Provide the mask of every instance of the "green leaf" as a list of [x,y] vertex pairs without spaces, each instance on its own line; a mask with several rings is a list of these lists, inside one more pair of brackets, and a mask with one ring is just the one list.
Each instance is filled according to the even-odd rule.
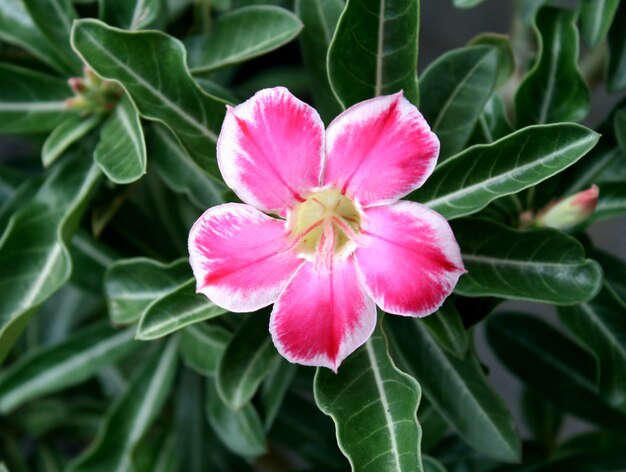
[[580,13],[581,31],[583,39],[590,48],[594,48],[605,38],[613,20],[619,4],[619,0],[581,0],[580,5]]
[[377,471],[422,471],[420,448],[421,430],[416,417],[421,391],[415,379],[397,369],[389,355],[387,341],[380,324],[371,338],[360,348],[345,360],[336,374],[326,368],[318,368],[315,376],[314,391],[316,402],[321,411],[332,417],[335,423],[339,447],[350,462],[352,469],[360,472]]
[[215,157],[215,143],[225,112],[225,103],[205,93],[191,77],[185,63],[185,49],[179,41],[161,32],[125,32],[108,26],[96,20],[82,20],[75,22],[72,35],[72,46],[91,68],[102,77],[119,82],[129,94],[142,117],[163,123],[172,130],[190,155],[204,171],[220,178]]
[[423,318],[422,322],[441,346],[449,352],[459,358],[463,359],[467,353],[469,342],[467,334],[460,315],[453,302],[452,299],[448,299],[433,315]]
[[99,180],[99,172],[85,155],[91,146],[87,142],[85,146],[76,147],[50,175],[39,189],[33,199],[13,214],[0,240],[0,292],[4,294],[0,299],[0,361],[4,358],[38,306],[68,281],[72,270],[67,244],[78,223],[89,197]]
[[279,356],[273,345],[268,329],[268,318],[262,313],[254,313],[247,316],[245,321],[241,324],[229,343],[219,362],[216,377],[217,391],[226,405],[233,410],[238,410],[250,401],[275,362],[277,362]]
[[597,207],[594,212],[589,218],[586,223],[590,224],[594,222],[622,215],[626,213],[626,185],[622,182],[608,182],[599,185],[599,194]]
[[267,53],[278,48],[294,39],[302,29],[302,23],[294,14],[285,9],[267,5],[241,8],[220,16],[213,26],[209,34],[192,37],[185,42],[188,52],[188,62],[191,72],[195,74],[208,72],[240,63]]
[[223,403],[213,382],[210,378],[207,382],[207,392],[206,411],[210,424],[226,447],[234,453],[250,459],[258,457],[267,452],[267,444],[261,420],[257,412],[251,404],[247,404],[236,412]]
[[135,258],[117,261],[108,270],[105,276],[105,291],[107,296],[109,316],[112,322],[118,324],[127,324],[138,320],[148,307],[155,301],[174,291],[189,280],[191,274],[187,260],[178,260],[166,265],[147,258]]
[[608,92],[616,92],[626,88],[626,28],[623,27],[623,21],[618,21],[626,16],[626,3],[621,1],[615,16],[618,20],[613,22],[608,34],[608,40],[609,56],[606,74],[606,84]]
[[446,472],[446,468],[438,461],[432,457],[428,456],[423,456],[423,462],[424,472]]
[[190,158],[188,154],[179,144],[168,130],[162,126],[156,125],[149,129],[147,133],[151,164],[156,170],[163,181],[172,191],[183,194],[199,208],[204,209],[224,202],[222,195],[226,188],[224,184],[212,178],[200,169],[197,163]]
[[411,373],[419,382],[429,402],[446,420],[466,443],[481,453],[502,461],[514,462],[520,459],[520,440],[511,416],[503,402],[490,387],[477,359],[468,355],[464,360],[460,360],[444,351],[427,332],[420,319],[388,318],[391,329],[395,357],[402,360],[401,365]]
[[229,331],[219,326],[205,323],[197,323],[188,326],[182,330],[180,350],[183,359],[186,365],[201,375],[205,376],[214,375],[217,370],[219,361],[231,339],[232,335]]
[[624,380],[626,376],[626,304],[619,299],[612,289],[605,285],[598,295],[593,300],[574,307],[559,307],[559,318],[562,324],[577,338],[580,343],[588,348],[597,357],[599,368],[599,388],[600,392],[607,402],[614,407],[626,412],[626,387]]
[[295,11],[303,23],[304,28],[300,36],[300,43],[304,62],[311,79],[311,85],[316,107],[326,125],[342,111],[342,107],[335,96],[330,85],[327,68],[327,57],[328,49],[341,13],[344,7],[344,0],[296,0]]
[[94,153],[94,159],[109,179],[114,182],[120,184],[130,183],[141,178],[146,171],[146,148],[142,129],[138,113],[135,107],[128,97],[124,97],[117,105],[105,124],[102,130],[100,139]]
[[548,324],[532,316],[512,313],[500,313],[489,319],[486,330],[488,342],[501,361],[529,387],[559,407],[591,422],[612,430],[624,431],[626,427],[626,415],[606,405],[599,395],[596,384],[597,372],[596,361],[589,352]]
[[453,0],[455,6],[459,8],[470,8],[478,5],[484,1],[485,0]]
[[73,144],[85,136],[99,124],[101,120],[101,116],[95,115],[87,117],[70,115],[59,124],[45,140],[42,150],[42,163],[45,168],[50,165]]
[[540,9],[537,14],[534,27],[539,45],[538,59],[521,84],[516,94],[515,99],[518,127],[563,121],[578,121],[586,115],[590,105],[590,93],[577,65],[579,40],[575,23],[577,12],[547,6]]
[[134,448],[146,432],[163,407],[172,387],[177,365],[177,338],[173,338],[147,358],[139,373],[122,396],[116,401],[108,412],[92,445],[70,465],[69,470],[73,472],[86,471],[114,471],[135,472],[132,461],[132,453]]
[[65,100],[69,98],[72,93],[66,82],[56,77],[7,64],[0,63],[0,113],[0,133],[30,133],[51,131],[66,117],[71,114],[65,106]]
[[617,295],[621,298],[622,302],[626,303],[626,262],[621,259],[603,251],[595,250],[593,253],[593,257],[601,264],[606,282]]
[[493,92],[498,74],[498,50],[490,46],[473,46],[450,51],[442,56],[430,65],[423,74],[419,82],[421,100],[420,109],[432,129],[438,136],[441,143],[440,162],[460,151],[468,140],[487,101]]
[[469,43],[470,46],[477,46],[484,45],[493,47],[497,51],[498,59],[498,76],[496,82],[496,87],[500,87],[514,74],[516,67],[514,53],[508,36],[495,33],[482,33],[472,39]]
[[460,279],[454,291],[465,296],[495,296],[510,299],[517,299],[565,305],[571,305],[587,301],[594,297],[600,289],[602,282],[602,269],[596,262],[586,258],[582,245],[575,239],[560,231],[548,228],[529,230],[514,230],[485,220],[465,219],[453,223],[452,227],[460,246],[465,267],[468,272]]
[[422,188],[412,194],[412,198],[425,204],[449,219],[456,218],[477,212],[489,203],[499,197],[516,193],[524,189],[537,184],[561,171],[577,161],[595,145],[599,138],[598,134],[582,126],[571,123],[533,126],[522,129],[491,144],[473,146],[438,166]]
[[143,312],[137,328],[136,339],[145,340],[150,340],[165,336],[186,326],[197,322],[210,319],[226,313],[224,309],[215,305],[203,295],[195,292],[195,280],[191,280],[165,295],[154,302]]
[[407,99],[416,105],[420,97],[417,85],[417,69],[419,14],[419,0],[348,0],[345,8],[340,18],[328,51],[328,74],[331,86],[340,103],[345,107],[376,96],[391,94],[402,90]]
[[482,134],[481,143],[491,143],[512,133],[514,130],[508,118],[505,103],[501,96],[494,93],[484,106],[484,111],[480,116],[478,122],[478,132]]
[[261,395],[260,402],[261,409],[263,413],[263,419],[264,427],[266,431],[270,430],[280,410],[287,391],[295,376],[298,368],[296,364],[290,363],[279,357],[277,362],[274,362],[262,385],[260,395]]
[[52,47],[58,50],[67,70],[71,71],[75,75],[81,74],[82,63],[71,48],[69,40],[71,31],[72,22],[78,17],[70,0],[23,0],[25,6],[34,22],[50,43]]
[[617,143],[621,152],[626,154],[626,106],[623,108],[621,108],[615,111],[613,118],[613,129]]
[[524,389],[522,393],[521,405],[525,422],[529,429],[533,438],[541,443],[547,451],[553,450],[557,443],[558,437],[563,425],[564,414],[562,410],[556,405],[546,401],[542,397],[532,390]]
[[132,351],[138,345],[132,341],[132,330],[118,331],[103,325],[98,325],[77,333],[70,338],[58,344],[34,350],[0,374],[0,412],[7,414],[24,403],[77,384],[93,376],[104,366],[115,362]]
[[126,30],[133,30],[144,29],[153,25],[159,17],[162,11],[163,0],[100,0],[100,16],[107,23]]

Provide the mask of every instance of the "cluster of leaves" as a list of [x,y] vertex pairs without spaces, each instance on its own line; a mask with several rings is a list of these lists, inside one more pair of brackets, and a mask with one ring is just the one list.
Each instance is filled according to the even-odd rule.
[[[533,60],[515,60],[508,37],[486,33],[438,58],[417,78],[419,0],[299,0],[291,1],[212,0],[1,0],[0,9],[0,133],[22,136],[0,168],[0,361],[0,458],[10,470],[138,471],[354,470],[360,472],[474,470],[603,470],[626,467],[626,263],[596,249],[584,232],[590,223],[626,212],[626,103],[617,104],[596,132],[573,122],[584,119],[590,107],[590,87],[616,92],[626,89],[626,0],[582,0],[577,11],[561,9],[541,0],[519,1],[515,48]],[[215,160],[215,144],[227,103],[238,103],[260,88],[282,84],[314,104],[327,123],[346,107],[364,99],[401,90],[418,106],[442,142],[440,163],[425,186],[409,196],[450,218],[468,271],[439,313],[421,320],[383,317],[372,339],[343,363],[338,374],[291,365],[278,356],[267,333],[268,312],[230,316],[196,292],[186,256],[187,230],[204,209],[234,198],[220,179]],[[524,416],[531,434],[523,443],[505,403],[492,389],[472,342],[474,327],[485,321],[488,341],[499,358],[525,385]],[[570,234],[554,229],[521,229],[520,216],[543,208],[552,198],[570,195],[595,183],[600,187],[600,201],[593,217]],[[558,305],[558,327],[535,315],[500,311],[486,319],[502,301],[515,299]],[[106,106],[75,107],[95,97],[68,86],[68,78],[81,76],[85,65],[90,86],[113,86]],[[591,423],[588,434],[562,442],[559,433],[566,413]],[[579,27],[587,52],[579,63]],[[472,7],[481,0],[454,0],[458,7]]]

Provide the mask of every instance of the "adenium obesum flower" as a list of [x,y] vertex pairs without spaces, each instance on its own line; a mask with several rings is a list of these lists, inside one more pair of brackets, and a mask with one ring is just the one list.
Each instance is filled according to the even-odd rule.
[[400,94],[379,97],[356,104],[337,117],[325,131],[317,111],[293,96],[286,88],[262,89],[244,104],[228,109],[217,144],[217,162],[226,183],[246,204],[228,203],[208,209],[194,225],[189,236],[190,261],[197,281],[197,289],[216,304],[232,312],[251,312],[274,303],[269,329],[277,350],[291,362],[337,369],[342,360],[368,339],[376,325],[376,304],[390,314],[422,317],[434,312],[451,292],[464,270],[459,248],[447,220],[421,204],[398,200],[422,185],[435,167],[440,143],[416,108]]

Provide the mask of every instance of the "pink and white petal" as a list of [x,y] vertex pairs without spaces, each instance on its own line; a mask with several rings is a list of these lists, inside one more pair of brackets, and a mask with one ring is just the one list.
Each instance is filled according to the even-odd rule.
[[459,246],[447,221],[439,214],[420,204],[406,201],[402,201],[389,206],[373,207],[365,210],[365,225],[359,245],[355,253],[360,274],[366,288],[376,303],[386,312],[399,315],[420,317],[428,315],[437,310],[452,292],[460,276],[465,272]]
[[431,130],[420,112],[401,93],[374,98],[354,105],[337,117],[329,126],[326,133],[327,159],[323,173],[323,184],[336,186],[349,196],[355,198],[364,206],[394,202],[421,186],[434,169],[439,153],[439,140]]
[[217,157],[220,170],[228,186],[245,202],[263,211],[284,215],[286,210],[302,199],[302,195],[319,186],[319,182],[324,149],[324,126],[316,110],[292,95],[285,87],[260,90],[250,99],[234,108],[228,107],[217,144]]
[[197,220],[190,232],[188,243],[190,262],[196,281],[197,292],[205,294],[214,304],[234,312],[251,312],[273,303],[284,289],[288,281],[303,261],[292,251],[287,250],[288,244],[283,221],[269,217],[252,207],[244,204],[226,203],[209,209]]
[[282,356],[291,362],[313,366],[324,366],[336,371],[342,361],[370,337],[376,325],[376,308],[374,302],[368,297],[358,279],[354,259],[350,258],[333,262],[332,270],[316,270],[315,263],[307,263],[300,267],[274,306],[270,320],[270,330],[274,344]]

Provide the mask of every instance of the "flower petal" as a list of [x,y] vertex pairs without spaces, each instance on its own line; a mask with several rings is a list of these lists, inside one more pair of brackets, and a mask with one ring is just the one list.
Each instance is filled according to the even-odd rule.
[[190,261],[197,284],[197,291],[204,294],[217,305],[234,312],[251,312],[273,303],[283,290],[288,280],[303,262],[294,252],[286,250],[288,244],[285,233],[284,222],[270,217],[247,205],[229,203],[210,208],[198,219],[191,230],[188,243],[190,256]]
[[358,266],[366,288],[374,300],[384,311],[394,314],[409,316],[425,316],[437,310],[453,290],[459,278],[464,272],[460,250],[448,223],[442,216],[422,205],[413,202],[401,201],[393,205],[369,208],[365,210],[365,226],[359,246],[355,252]]
[[329,126],[326,133],[327,160],[323,174],[323,183],[337,186],[348,196],[358,199],[363,206],[384,203],[392,203],[421,186],[434,169],[439,152],[439,141],[415,106],[410,103],[401,93],[372,99],[356,104],[337,117]]
[[311,107],[293,96],[286,88],[276,87],[258,92],[250,99],[234,108],[229,107],[218,139],[217,156],[219,167],[226,183],[243,201],[263,211],[284,215],[286,210],[302,199],[302,194],[319,185],[323,152],[324,132],[323,124],[317,112]]
[[328,367],[335,371],[343,360],[367,340],[375,328],[376,320],[376,308],[372,300],[367,296],[358,279],[354,259],[352,257],[342,260],[335,260],[331,270],[317,270],[315,264],[307,263],[301,266],[275,304],[270,321],[270,331],[276,348],[289,361],[305,365]]

